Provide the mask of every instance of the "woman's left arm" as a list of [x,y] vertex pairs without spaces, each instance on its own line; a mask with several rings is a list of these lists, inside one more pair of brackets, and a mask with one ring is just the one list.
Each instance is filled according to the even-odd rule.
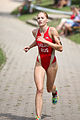
[[50,34],[51,38],[54,40],[54,43],[51,43],[53,44],[49,46],[53,47],[56,51],[57,50],[61,52],[63,51],[62,43],[61,43],[59,35],[57,31],[54,27],[51,27],[50,30]]

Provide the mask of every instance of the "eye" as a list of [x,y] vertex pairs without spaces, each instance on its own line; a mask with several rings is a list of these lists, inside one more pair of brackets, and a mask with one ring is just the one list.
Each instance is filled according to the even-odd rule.
[[44,17],[41,17],[41,19],[44,19]]
[[36,18],[39,20],[40,18],[41,17]]
[[42,19],[44,19],[44,17],[38,17],[37,20]]

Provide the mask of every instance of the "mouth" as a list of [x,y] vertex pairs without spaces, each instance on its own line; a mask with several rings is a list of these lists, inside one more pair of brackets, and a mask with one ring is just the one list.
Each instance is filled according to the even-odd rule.
[[42,24],[42,22],[39,22],[39,24]]

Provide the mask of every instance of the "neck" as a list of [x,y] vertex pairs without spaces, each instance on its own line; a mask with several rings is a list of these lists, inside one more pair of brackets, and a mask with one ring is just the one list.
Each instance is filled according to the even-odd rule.
[[41,33],[45,33],[48,27],[47,25],[40,27],[40,31]]

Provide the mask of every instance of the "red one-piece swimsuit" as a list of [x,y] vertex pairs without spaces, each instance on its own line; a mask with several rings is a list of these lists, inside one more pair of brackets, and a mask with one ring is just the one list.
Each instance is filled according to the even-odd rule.
[[[37,61],[41,63],[42,67],[47,71],[48,68],[50,64],[54,63],[55,61],[56,63],[55,50],[53,48],[48,45],[43,43],[39,41],[37,41],[37,39],[40,35],[41,36],[40,30],[39,28],[36,36],[36,42],[38,47],[39,53],[37,57]],[[49,28],[50,30],[49,26],[46,32],[45,31],[43,38],[48,41],[52,43],[54,43],[52,39],[50,38],[49,33]]]

